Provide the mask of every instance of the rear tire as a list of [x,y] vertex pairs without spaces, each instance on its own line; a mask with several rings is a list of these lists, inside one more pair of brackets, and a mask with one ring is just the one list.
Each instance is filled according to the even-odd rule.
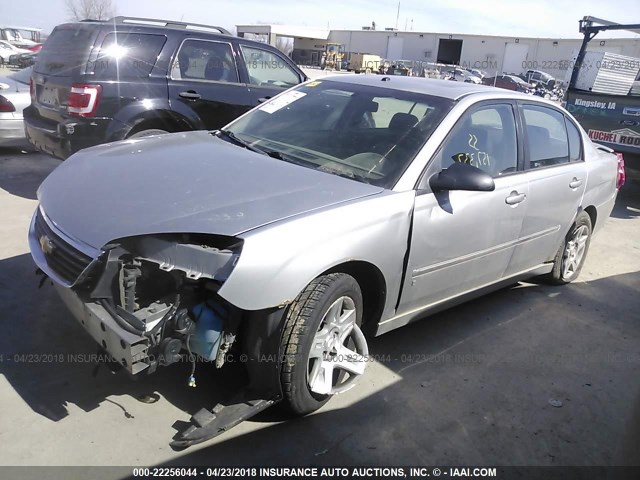
[[160,135],[170,133],[170,132],[161,129],[157,129],[151,128],[153,129],[147,129],[141,130],[129,135],[127,138],[129,139],[132,138],[142,138],[154,135]]
[[576,279],[579,275],[584,264],[590,243],[592,228],[591,217],[584,211],[578,214],[575,221],[561,245],[554,259],[553,270],[542,278],[548,282],[555,285],[561,285],[569,283]]
[[352,387],[364,372],[368,351],[364,337],[359,326],[362,321],[363,302],[360,288],[354,277],[341,273],[334,273],[316,278],[303,290],[289,307],[285,315],[285,326],[280,350],[283,354],[281,373],[281,382],[286,408],[297,415],[306,415],[320,408],[336,393],[340,393]]

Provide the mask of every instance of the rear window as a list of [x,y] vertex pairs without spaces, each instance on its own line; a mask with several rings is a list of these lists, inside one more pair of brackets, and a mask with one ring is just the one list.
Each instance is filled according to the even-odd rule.
[[52,33],[47,39],[42,49],[38,54],[38,58],[35,68],[35,72],[56,76],[70,76],[74,70],[85,65],[88,59],[91,48],[93,44],[97,29],[89,24],[85,25],[72,24],[72,25],[57,26]]
[[151,71],[166,41],[166,37],[162,35],[131,33],[109,33],[103,41],[97,59],[89,66],[88,71],[94,73],[97,78],[108,80],[133,79],[147,77]]
[[546,107],[530,105],[524,105],[523,110],[528,141],[530,168],[537,168],[566,163],[569,161],[569,145],[564,117],[560,112]]

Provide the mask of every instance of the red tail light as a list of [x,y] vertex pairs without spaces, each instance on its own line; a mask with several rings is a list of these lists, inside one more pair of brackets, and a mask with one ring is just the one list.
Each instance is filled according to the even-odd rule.
[[618,160],[617,176],[616,183],[616,187],[619,189],[624,185],[626,180],[625,165],[623,154],[615,151],[615,155],[617,156]]
[[84,117],[92,117],[96,112],[101,94],[102,89],[101,85],[93,85],[73,84],[68,99],[67,108],[68,114]]
[[0,95],[0,112],[15,112],[16,110],[14,105],[9,100],[4,97]]

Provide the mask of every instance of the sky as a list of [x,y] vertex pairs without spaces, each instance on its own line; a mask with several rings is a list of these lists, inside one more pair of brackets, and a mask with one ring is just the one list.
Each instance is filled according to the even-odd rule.
[[[495,35],[522,37],[579,38],[578,20],[589,15],[621,23],[640,23],[640,0],[573,0],[537,0],[533,1],[503,0],[401,0],[398,29],[429,32]],[[234,0],[113,0],[119,15],[137,16],[188,21],[222,26],[234,32],[234,25],[262,23],[296,25],[335,29],[358,29],[375,21],[377,28],[396,27],[398,0]],[[69,20],[64,0],[6,0],[0,6],[0,23],[42,28],[48,33],[55,25]],[[607,32],[601,38],[607,38],[619,36],[640,38],[639,34]]]

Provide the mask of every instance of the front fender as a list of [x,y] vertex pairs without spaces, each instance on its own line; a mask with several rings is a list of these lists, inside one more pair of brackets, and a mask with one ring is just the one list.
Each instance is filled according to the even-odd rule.
[[411,218],[415,195],[413,191],[403,192],[386,191],[380,194],[281,221],[250,231],[242,235],[244,246],[238,262],[229,277],[218,292],[223,298],[238,307],[247,310],[259,310],[288,304],[301,292],[306,285],[323,272],[343,263],[356,260],[371,263],[381,271],[386,282],[388,294],[383,313],[384,318],[395,308],[403,272],[403,263],[407,249]]

